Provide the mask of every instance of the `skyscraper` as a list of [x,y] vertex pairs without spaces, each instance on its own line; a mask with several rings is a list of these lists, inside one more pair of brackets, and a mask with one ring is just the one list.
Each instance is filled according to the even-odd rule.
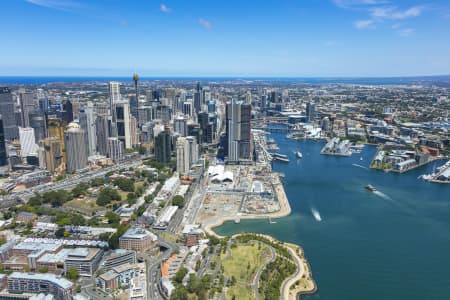
[[198,119],[198,124],[200,125],[201,133],[201,140],[198,142],[203,143],[207,143],[207,133],[209,121],[209,114],[206,112],[199,112],[197,117]]
[[315,103],[313,102],[308,102],[306,106],[306,118],[307,122],[312,122],[314,120],[315,112]]
[[121,101],[115,102],[115,114],[116,120],[117,136],[123,143],[125,148],[128,149],[132,148],[131,130],[130,109],[129,102],[125,100]]
[[37,146],[35,141],[34,130],[33,128],[29,127],[23,128],[25,127],[19,127],[19,133],[21,149],[21,156],[24,157],[35,155],[37,154]]
[[87,148],[87,152],[88,156],[95,155],[97,146],[96,129],[96,125],[95,121],[96,117],[93,104],[92,102],[88,102],[86,106],[80,109],[79,116],[79,121],[81,129],[85,132],[85,143]]
[[187,136],[187,118],[184,116],[177,116],[174,120],[174,131],[184,137]]
[[139,92],[138,85],[139,77],[137,73],[134,73],[133,76],[134,85],[135,89],[135,105],[131,105],[131,103],[130,102],[131,109],[131,113],[138,121],[139,115],[138,117],[139,99]]
[[108,137],[108,142],[107,146],[108,150],[108,157],[112,159],[112,160],[116,162],[122,159],[123,157],[123,149],[124,147],[122,141],[121,141],[116,137],[110,137],[109,139]]
[[22,127],[30,127],[29,115],[31,111],[35,109],[34,97],[34,93],[30,92],[26,92],[24,91],[19,93],[19,99],[21,111],[21,123]]
[[247,160],[251,158],[251,144],[250,140],[251,136],[251,128],[250,124],[251,118],[251,105],[242,103],[242,101],[237,101],[233,99],[231,102],[227,103],[226,110],[226,129],[228,153],[228,161],[235,163],[242,159]]
[[51,138],[53,137],[58,139],[60,141],[61,147],[62,158],[61,159],[61,163],[65,165],[66,163],[66,152],[64,136],[64,128],[62,120],[61,120],[57,118],[49,118],[48,121],[48,137]]
[[169,129],[166,127],[163,131],[158,134],[155,139],[155,157],[158,162],[165,163],[169,163],[171,159],[171,135]]
[[86,167],[87,165],[87,156],[85,142],[85,137],[84,132],[77,123],[70,123],[67,128],[64,135],[65,139],[67,166],[67,172],[73,172]]
[[5,136],[3,124],[3,120],[1,114],[0,116],[0,166],[4,166],[7,165],[7,156],[6,151]]
[[102,114],[97,116],[95,124],[96,124],[96,131],[97,145],[96,143],[97,148],[97,152],[101,155],[107,156],[108,154],[108,143],[109,133],[108,120],[109,116],[105,114]]
[[63,162],[63,157],[61,141],[58,138],[52,137],[43,140],[42,142],[44,150],[44,154],[45,166],[49,172],[53,173],[59,169],[64,169]]
[[120,101],[121,97],[120,92],[120,83],[118,82],[110,82],[109,85],[109,104],[111,121],[110,122],[110,136],[114,137],[118,137],[116,122],[116,111],[115,106],[118,101]]
[[29,124],[34,130],[35,138],[35,142],[38,144],[40,140],[43,140],[47,135],[47,127],[45,114],[39,110],[35,110],[29,113]]
[[3,119],[3,127],[4,131],[5,139],[10,140],[18,139],[19,135],[18,126],[17,126],[15,113],[14,108],[15,105],[10,89],[6,87],[0,87],[0,114]]
[[189,165],[190,167],[197,162],[199,158],[199,154],[198,145],[196,138],[193,136],[187,136],[186,139],[189,145]]
[[185,137],[178,137],[177,141],[176,142],[176,153],[177,167],[177,171],[182,175],[186,175],[189,173],[190,165],[189,143]]
[[73,112],[73,106],[71,101],[69,100],[68,100],[64,102],[63,105],[62,119],[65,124],[68,124],[73,121],[74,117]]

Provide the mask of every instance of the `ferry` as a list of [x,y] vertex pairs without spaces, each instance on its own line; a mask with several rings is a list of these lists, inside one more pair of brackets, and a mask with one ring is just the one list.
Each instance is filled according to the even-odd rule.
[[273,159],[273,160],[277,160],[283,162],[288,162],[290,161],[289,158],[285,157],[274,156]]
[[284,159],[288,159],[288,156],[283,154],[277,153],[271,153],[272,157],[276,158],[276,159],[280,158]]
[[300,151],[296,151],[296,155],[298,159],[299,157],[301,160],[302,156],[302,153]]
[[372,192],[376,191],[376,188],[370,184],[365,187],[365,188],[370,191]]

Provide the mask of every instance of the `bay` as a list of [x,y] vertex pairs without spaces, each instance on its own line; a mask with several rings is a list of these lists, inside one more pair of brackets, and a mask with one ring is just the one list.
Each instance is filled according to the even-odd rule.
[[[278,220],[276,224],[269,224],[267,220],[241,220],[240,224],[229,222],[215,229],[218,234],[228,235],[240,232],[252,232],[265,233],[283,241],[296,243],[303,246],[319,290],[313,295],[302,296],[302,299],[450,299],[450,186],[425,182],[417,178],[421,174],[431,173],[434,167],[442,165],[443,161],[430,164],[419,169],[403,174],[386,173],[367,169],[376,150],[375,146],[366,146],[362,153],[348,158],[319,155],[324,142],[287,140],[282,133],[271,133],[280,147],[279,152],[289,156],[291,163],[274,162],[274,169],[285,174],[284,186],[292,208],[292,215]],[[369,192],[364,187],[368,184],[374,185],[379,192]],[[299,149],[303,154],[303,159],[297,159],[293,153]],[[313,209],[320,213],[321,221],[317,221],[312,214]]]

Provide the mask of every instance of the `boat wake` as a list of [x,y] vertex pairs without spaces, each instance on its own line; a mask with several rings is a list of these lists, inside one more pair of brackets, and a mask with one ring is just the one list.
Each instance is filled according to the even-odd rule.
[[358,164],[353,163],[355,164],[352,164],[352,166],[358,167],[366,170],[370,170],[366,167]]
[[374,191],[373,193],[378,196],[384,199],[388,200],[392,200],[392,198],[391,198],[387,195],[379,191]]
[[315,208],[311,207],[311,210],[312,214],[316,221],[320,222],[321,220],[322,222],[322,219],[319,213]]

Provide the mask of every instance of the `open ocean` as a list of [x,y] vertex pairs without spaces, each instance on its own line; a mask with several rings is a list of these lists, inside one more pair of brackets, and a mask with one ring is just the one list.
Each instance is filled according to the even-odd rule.
[[[312,84],[351,84],[374,85],[398,85],[421,84],[429,84],[433,83],[440,84],[450,84],[450,75],[444,75],[442,76],[398,77],[328,77],[324,78],[316,77],[294,77],[290,78],[264,77],[144,77],[139,78],[142,81],[192,81],[215,82],[221,82],[233,80],[273,82],[299,83]],[[132,76],[126,77],[106,77],[94,76],[95,77],[84,76],[0,76],[0,84],[34,84],[38,85],[50,83],[91,82],[96,82],[119,81],[123,82],[132,81]]]

